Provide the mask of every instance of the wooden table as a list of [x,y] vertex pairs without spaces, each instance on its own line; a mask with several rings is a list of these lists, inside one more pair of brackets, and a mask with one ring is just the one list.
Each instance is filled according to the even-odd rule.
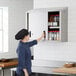
[[2,71],[2,76],[4,76],[4,69],[9,68],[10,68],[14,67],[18,65],[18,60],[16,59],[11,59],[8,61],[4,62],[0,62],[0,67]]
[[54,73],[62,73],[74,75],[76,76],[76,67],[69,68],[61,67],[60,68],[56,68],[52,70]]

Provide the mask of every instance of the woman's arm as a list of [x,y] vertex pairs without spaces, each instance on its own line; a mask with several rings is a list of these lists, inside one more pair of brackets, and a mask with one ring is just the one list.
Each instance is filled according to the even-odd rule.
[[42,36],[37,39],[32,41],[30,41],[28,45],[30,46],[28,47],[31,47],[37,44],[37,42],[39,42],[45,35],[44,31],[42,35],[40,35]]
[[29,76],[28,71],[27,73],[27,69],[23,69],[24,73],[25,76]]
[[44,31],[41,36],[41,38],[40,36],[37,40],[38,43],[43,37],[44,39],[45,33],[44,35]]

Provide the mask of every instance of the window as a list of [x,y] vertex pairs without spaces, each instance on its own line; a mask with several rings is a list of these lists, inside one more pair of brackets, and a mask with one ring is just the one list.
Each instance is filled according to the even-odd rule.
[[0,7],[0,53],[7,52],[8,52],[8,7]]

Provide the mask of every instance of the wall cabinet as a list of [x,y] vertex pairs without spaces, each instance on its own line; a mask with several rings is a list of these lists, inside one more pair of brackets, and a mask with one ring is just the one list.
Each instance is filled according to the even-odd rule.
[[59,41],[64,42],[68,41],[68,8],[48,8],[50,9],[44,8],[40,8],[42,9],[37,9],[31,10],[27,12],[26,13],[27,17],[26,15],[26,22],[27,28],[30,32],[31,39],[35,39],[41,35],[44,30],[46,34],[46,36],[45,40],[55,41]]
[[[67,7],[65,8],[43,8],[31,10],[26,12],[26,24],[27,28],[30,32],[30,36],[32,40],[33,40],[39,37],[39,35],[40,37],[42,33],[44,30],[46,34],[46,38],[43,38],[42,42],[37,45],[37,46],[33,48],[32,53],[32,54],[34,57],[34,59],[49,59],[49,61],[51,57],[53,59],[55,54],[53,54],[55,53],[51,51],[53,50],[57,50],[53,47],[54,45],[55,44],[57,44],[59,42],[67,42],[68,40],[68,9]],[[58,46],[56,45],[54,46]]]

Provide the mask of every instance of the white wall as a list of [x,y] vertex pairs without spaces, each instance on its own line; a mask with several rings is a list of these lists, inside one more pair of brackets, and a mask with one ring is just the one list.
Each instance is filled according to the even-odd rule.
[[8,7],[9,17],[9,52],[7,53],[0,54],[0,58],[11,58],[9,57],[13,58],[11,57],[17,57],[16,54],[16,49],[18,41],[15,40],[14,37],[17,32],[22,28],[24,28],[25,24],[25,12],[28,10],[33,9],[33,0],[0,0],[0,5],[1,7],[4,6]]
[[[36,9],[36,8],[50,8],[50,7],[68,7],[68,42],[64,42],[64,43],[56,43],[56,44],[54,44],[54,46],[51,44],[51,45],[49,44],[47,45],[47,46],[44,47],[45,50],[45,47],[47,47],[46,51],[47,49],[51,51],[47,51],[48,54],[48,56],[46,55],[46,53],[41,52],[43,53],[43,55],[40,54],[41,57],[38,57],[39,55],[37,55],[37,54],[39,54],[40,52],[38,52],[36,53],[36,58],[39,59],[41,58],[41,59],[46,59],[46,60],[49,59],[49,60],[61,60],[62,61],[62,60],[66,60],[66,61],[75,61],[76,62],[76,0],[34,0],[34,9]],[[49,46],[48,45],[50,45],[51,46],[50,49],[48,49]],[[52,45],[52,46],[51,45]]]

